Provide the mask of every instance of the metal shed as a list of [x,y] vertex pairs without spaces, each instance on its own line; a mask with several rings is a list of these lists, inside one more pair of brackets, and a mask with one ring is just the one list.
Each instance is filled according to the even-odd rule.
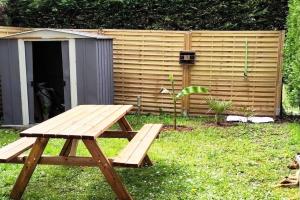
[[[43,119],[44,111],[47,106],[59,105],[59,109],[67,110],[79,104],[113,104],[113,67],[112,38],[95,33],[56,29],[38,29],[34,30],[10,35],[0,38],[0,61],[2,92],[3,114],[4,124],[9,125],[25,125],[38,122]],[[44,101],[51,95],[51,101]],[[53,117],[56,113],[52,111]]]

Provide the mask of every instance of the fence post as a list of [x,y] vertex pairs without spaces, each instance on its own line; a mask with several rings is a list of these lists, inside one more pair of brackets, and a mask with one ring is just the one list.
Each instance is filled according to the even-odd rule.
[[[182,82],[182,88],[184,88],[190,85],[190,66],[188,65],[182,65],[183,71],[182,70],[183,75]],[[188,32],[186,32],[184,38],[184,50],[188,51],[191,50],[192,44],[192,32],[190,31]],[[182,98],[182,114],[185,116],[187,116],[189,112],[189,96],[186,96]]]
[[274,114],[274,118],[280,114],[281,114],[282,95],[282,87],[283,87],[282,83],[282,79],[283,57],[283,48],[285,37],[285,31],[280,31],[279,35],[278,50],[278,54],[277,71],[276,90],[275,105]]

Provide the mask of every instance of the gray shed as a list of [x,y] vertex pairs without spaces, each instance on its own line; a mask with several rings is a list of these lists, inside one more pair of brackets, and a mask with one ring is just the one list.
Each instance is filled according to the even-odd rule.
[[113,67],[112,38],[95,33],[56,29],[38,29],[34,30],[10,35],[0,38],[0,61],[3,111],[4,124],[9,125],[25,125],[42,121],[80,104],[113,104]]

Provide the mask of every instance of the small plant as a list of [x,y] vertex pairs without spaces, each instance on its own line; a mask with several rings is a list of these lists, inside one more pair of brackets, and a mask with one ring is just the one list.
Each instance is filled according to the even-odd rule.
[[254,113],[255,111],[253,107],[243,106],[240,110],[240,111],[245,119],[246,119],[244,123],[243,122],[244,133],[248,134],[250,131],[250,127],[248,126],[248,122],[250,117],[254,116]]
[[215,114],[215,123],[218,125],[222,124],[220,123],[221,119],[221,115],[232,107],[232,101],[219,100],[211,98],[207,100],[208,105],[210,109],[209,111],[211,111],[212,110]]
[[240,110],[243,116],[244,117],[246,118],[246,122],[248,122],[249,118],[255,115],[254,114],[255,111],[253,107],[243,106]]
[[165,88],[161,88],[161,89],[160,93],[164,94],[168,94],[171,96],[173,104],[173,122],[174,120],[173,126],[175,131],[177,128],[177,124],[176,120],[177,116],[177,100],[181,99],[183,97],[191,94],[200,93],[207,93],[208,91],[208,89],[204,87],[198,86],[190,86],[183,89],[177,94],[175,93],[174,84],[174,78],[173,74],[169,74],[169,79],[171,83],[171,91]]

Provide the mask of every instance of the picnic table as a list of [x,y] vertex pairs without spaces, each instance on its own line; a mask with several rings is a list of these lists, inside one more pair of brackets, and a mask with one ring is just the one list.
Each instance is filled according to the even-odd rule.
[[[113,167],[136,167],[151,166],[152,162],[148,156],[147,152],[155,138],[157,138],[163,124],[145,124],[138,132],[134,131],[124,116],[134,107],[131,105],[81,105],[76,107],[39,124],[19,133],[22,138],[0,149],[0,162],[5,163],[11,163],[24,164],[22,169],[11,192],[10,197],[13,199],[20,199],[38,163],[39,164],[58,165],[81,166],[98,166],[100,170],[116,195],[118,199],[125,200],[132,198]],[[123,138],[129,140],[128,144],[120,153],[116,158],[107,158],[96,141],[98,137],[103,138]],[[66,140],[59,155],[57,156],[44,156],[43,152],[50,138],[61,138]],[[81,140],[90,153],[91,157],[76,156],[77,143]],[[121,130],[109,130],[116,122],[119,126]],[[31,149],[28,156],[23,154],[27,149]]]

